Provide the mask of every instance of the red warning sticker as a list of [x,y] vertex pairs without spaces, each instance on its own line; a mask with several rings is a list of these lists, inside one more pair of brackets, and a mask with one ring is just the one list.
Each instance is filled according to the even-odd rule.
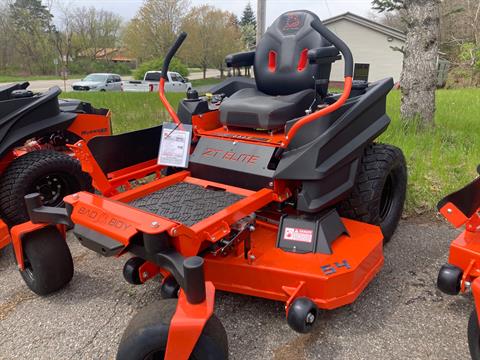
[[300,242],[311,243],[313,238],[313,230],[301,228],[298,228],[286,227],[284,231],[284,238],[285,240],[296,241]]

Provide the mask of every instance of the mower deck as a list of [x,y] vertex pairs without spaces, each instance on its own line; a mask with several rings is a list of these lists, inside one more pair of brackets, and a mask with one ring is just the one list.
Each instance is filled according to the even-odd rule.
[[106,225],[102,231],[112,240],[111,251],[105,251],[105,243],[101,244],[94,236],[88,239],[89,233],[76,234],[84,245],[96,251],[102,250],[105,255],[121,254],[124,248],[135,253],[131,246],[138,232],[160,236],[165,233],[173,238],[174,244],[185,253],[195,255],[203,250],[205,263],[205,279],[212,282],[218,289],[287,302],[299,296],[308,296],[319,308],[332,309],[353,302],[381,268],[384,260],[382,248],[383,236],[379,227],[346,219],[342,219],[349,235],[342,235],[332,243],[332,254],[318,253],[299,253],[289,252],[277,247],[278,225],[257,219],[254,229],[249,235],[248,246],[241,241],[234,244],[228,252],[218,253],[206,246],[218,242],[230,234],[234,223],[259,210],[275,200],[271,189],[263,189],[256,192],[190,177],[186,170],[107,199],[102,199],[93,194],[81,193],[65,199],[74,206],[72,217],[75,223],[98,231]]
[[223,256],[206,255],[205,260],[205,279],[212,281],[217,289],[287,302],[292,298],[304,296],[312,299],[320,309],[333,309],[353,302],[381,268],[384,262],[383,251],[383,235],[378,227],[347,219],[342,219],[350,235],[343,235],[332,243],[332,254],[301,254],[288,252],[276,247],[278,228],[273,225],[258,221],[256,229],[251,235],[252,248],[249,253],[250,258],[246,261],[242,253]]

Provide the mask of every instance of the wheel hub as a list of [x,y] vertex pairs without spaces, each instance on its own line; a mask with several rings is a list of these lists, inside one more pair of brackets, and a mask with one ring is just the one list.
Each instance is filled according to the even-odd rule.
[[59,206],[63,202],[63,198],[67,195],[69,191],[69,187],[67,182],[61,175],[57,174],[51,174],[43,177],[39,179],[34,183],[33,187],[33,191],[40,193],[40,197],[44,205],[49,206]]

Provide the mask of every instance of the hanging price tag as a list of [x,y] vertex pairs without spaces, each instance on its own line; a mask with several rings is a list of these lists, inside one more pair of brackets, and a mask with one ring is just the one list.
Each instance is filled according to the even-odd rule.
[[179,125],[172,123],[164,123],[162,129],[162,134],[160,143],[160,147],[158,159],[158,164],[160,165],[184,168],[188,167],[189,156],[192,133],[192,126],[184,124]]

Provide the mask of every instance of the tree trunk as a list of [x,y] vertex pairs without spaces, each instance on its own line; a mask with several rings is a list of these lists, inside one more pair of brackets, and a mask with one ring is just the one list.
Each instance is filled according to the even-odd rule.
[[404,0],[405,18],[407,25],[407,37],[405,47],[403,69],[400,82],[402,91],[401,112],[402,117],[406,122],[417,121],[421,127],[429,127],[434,125],[435,105],[435,94],[437,79],[437,67],[439,40],[440,0]]
[[220,78],[223,79],[224,77],[224,69],[223,64],[221,64],[219,69],[220,71]]
[[203,71],[203,79],[207,79],[206,78],[207,67],[205,66],[204,65],[202,69]]

